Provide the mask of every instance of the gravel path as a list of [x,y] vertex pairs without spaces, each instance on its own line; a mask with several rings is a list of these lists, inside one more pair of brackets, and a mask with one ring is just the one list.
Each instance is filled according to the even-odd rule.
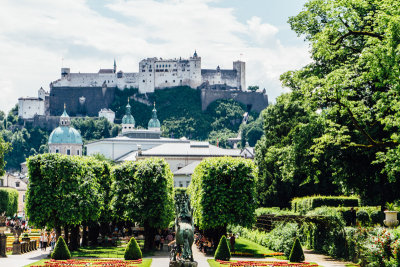
[[35,262],[45,258],[49,255],[50,251],[49,250],[45,251],[41,251],[40,249],[34,251],[19,255],[10,255],[9,254],[7,258],[0,258],[0,266],[9,267],[21,267]]

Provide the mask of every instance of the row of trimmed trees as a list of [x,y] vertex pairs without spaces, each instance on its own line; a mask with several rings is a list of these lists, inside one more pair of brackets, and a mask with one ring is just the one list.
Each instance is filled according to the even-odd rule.
[[[82,240],[85,245],[91,240],[96,243],[99,233],[108,234],[110,230],[110,225],[120,222],[136,222],[143,226],[145,231],[145,250],[150,250],[154,248],[154,237],[158,229],[166,228],[174,218],[173,175],[166,160],[154,158],[136,162],[128,162],[112,167],[107,162],[90,157],[74,157],[57,154],[43,154],[28,158],[28,166],[30,181],[27,194],[27,212],[30,222],[39,227],[55,228],[58,237],[63,227],[67,242],[71,250],[77,249],[79,245],[79,229],[82,224],[84,230]],[[255,221],[254,212],[256,205],[255,197],[256,167],[250,160],[226,158],[210,158],[202,161],[196,169],[189,190],[194,210],[195,223],[217,242],[222,235],[226,233],[226,224],[238,224],[244,226],[249,226]],[[89,233],[85,230],[89,227]]]

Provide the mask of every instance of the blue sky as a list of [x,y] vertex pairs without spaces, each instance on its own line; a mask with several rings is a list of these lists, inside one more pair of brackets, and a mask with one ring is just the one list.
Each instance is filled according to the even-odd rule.
[[219,64],[222,68],[231,69],[233,60],[240,59],[246,61],[246,73],[247,85],[257,85],[266,89],[271,101],[287,89],[280,87],[279,76],[285,71],[299,68],[309,62],[308,45],[292,31],[287,23],[288,17],[299,13],[306,1],[300,0],[129,0],[56,0],[18,0],[2,0],[0,13],[0,94],[7,97],[0,98],[0,110],[8,111],[23,96],[36,96],[40,86],[49,91],[49,83],[59,78],[61,66],[70,67],[72,72],[97,72],[99,68],[112,67],[113,59],[117,60],[118,69],[128,72],[137,71],[139,60],[149,57],[175,58],[179,57],[186,58],[193,54],[195,48],[202,59],[202,68],[215,68]]

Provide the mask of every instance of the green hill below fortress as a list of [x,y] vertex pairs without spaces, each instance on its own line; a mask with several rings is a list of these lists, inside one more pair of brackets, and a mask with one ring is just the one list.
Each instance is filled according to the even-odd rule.
[[[85,143],[94,140],[116,136],[120,129],[121,119],[125,112],[126,105],[129,97],[137,128],[146,128],[151,117],[154,101],[156,104],[157,114],[161,124],[163,136],[177,138],[185,137],[194,140],[208,140],[213,144],[219,143],[220,147],[228,147],[228,138],[237,136],[244,114],[247,110],[246,106],[231,99],[227,100],[218,100],[210,104],[204,112],[201,108],[201,102],[200,91],[186,87],[176,87],[156,91],[152,94],[144,95],[139,94],[137,89],[116,90],[115,97],[110,109],[116,112],[116,117],[114,125],[103,118],[72,118],[72,125],[80,131]],[[48,131],[26,124],[17,117],[18,112],[17,107],[9,112],[7,116],[0,114],[0,133],[4,139],[12,144],[13,150],[6,155],[7,169],[19,169],[19,164],[25,161],[26,156],[47,152]],[[243,129],[242,145],[248,141],[252,147],[262,134],[262,122],[257,112],[249,112],[248,124]]]

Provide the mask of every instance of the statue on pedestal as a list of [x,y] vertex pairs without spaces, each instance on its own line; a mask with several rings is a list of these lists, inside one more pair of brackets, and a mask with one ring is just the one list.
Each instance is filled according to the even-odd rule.
[[184,192],[180,192],[178,191],[175,196],[175,209],[176,213],[175,224],[176,239],[175,247],[171,253],[170,267],[197,267],[197,263],[193,259],[192,246],[194,239],[193,212],[190,205],[190,200],[188,195]]

